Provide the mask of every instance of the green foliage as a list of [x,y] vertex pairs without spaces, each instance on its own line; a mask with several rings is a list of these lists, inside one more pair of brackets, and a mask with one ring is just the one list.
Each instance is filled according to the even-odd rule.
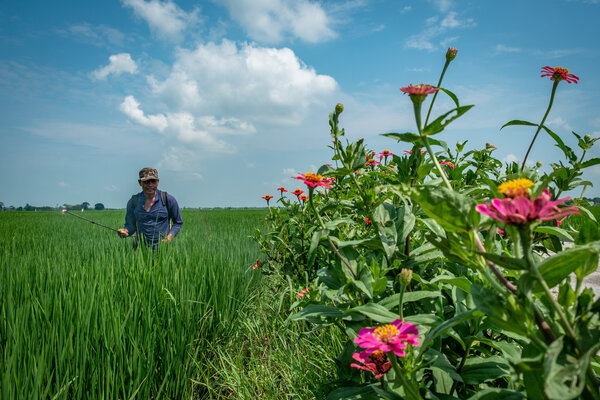
[[[565,155],[566,163],[553,164],[550,173],[503,163],[493,157],[494,146],[465,151],[466,142],[458,143],[453,151],[445,142],[428,137],[440,134],[449,124],[466,113],[473,106],[460,106],[456,95],[443,88],[457,106],[421,128],[420,104],[414,107],[418,133],[387,133],[383,135],[410,147],[401,154],[380,153],[379,163],[373,162],[378,155],[362,141],[341,143],[345,132],[339,128],[340,111],[336,108],[330,115],[332,162],[318,169],[318,174],[335,179],[330,190],[308,188],[311,200],[305,204],[280,198],[281,208],[271,208],[266,234],[257,230],[255,237],[266,257],[265,274],[290,280],[297,289],[309,285],[310,296],[302,296],[293,304],[289,320],[346,333],[346,344],[338,356],[338,377],[331,381],[329,399],[459,398],[464,399],[578,398],[600,399],[598,340],[600,336],[600,320],[591,310],[600,310],[600,300],[594,301],[590,290],[583,289],[583,278],[597,269],[600,245],[598,211],[581,198],[574,202],[581,214],[562,217],[557,221],[526,221],[521,224],[504,223],[478,211],[477,205],[502,196],[498,186],[508,180],[529,179],[535,184],[529,193],[518,196],[538,197],[544,188],[549,188],[555,201],[562,192],[593,183],[581,180],[582,170],[600,163],[598,159],[584,157],[597,139],[577,135],[579,150],[570,149],[559,135],[543,125],[514,119],[503,126],[533,126],[548,133]],[[352,355],[362,350],[353,340],[369,331],[360,331],[400,320],[418,325],[420,346],[408,346],[402,358],[386,353],[393,367],[377,380],[372,373],[351,368]],[[565,239],[574,245],[563,250]]]

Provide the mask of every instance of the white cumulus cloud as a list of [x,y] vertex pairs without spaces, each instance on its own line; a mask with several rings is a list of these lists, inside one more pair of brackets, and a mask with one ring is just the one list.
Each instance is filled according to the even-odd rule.
[[108,75],[113,75],[117,76],[123,73],[129,73],[133,74],[137,73],[137,65],[131,57],[129,53],[122,53],[118,54],[112,55],[109,58],[109,64],[96,70],[91,73],[93,77],[98,80],[102,80],[106,79]]
[[133,96],[127,96],[121,104],[119,109],[130,118],[141,125],[155,129],[159,131],[163,131],[168,125],[166,117],[162,114],[146,116],[143,111],[139,108],[140,104]]
[[170,75],[162,82],[153,79],[149,80],[155,93],[176,109],[188,112],[198,116],[205,115],[221,115],[225,118],[235,118],[231,121],[237,128],[248,127],[257,123],[278,124],[297,124],[303,117],[308,107],[337,91],[337,82],[329,76],[317,74],[313,69],[304,65],[289,48],[266,48],[246,44],[239,47],[233,42],[225,40],[221,44],[209,43],[190,50],[180,50]]
[[298,38],[304,41],[314,43],[330,39],[337,36],[330,26],[332,24],[332,20],[318,2],[305,0],[223,0],[218,2],[228,9],[232,19],[236,20],[248,33],[251,38],[255,40],[270,43],[278,43],[288,36]]

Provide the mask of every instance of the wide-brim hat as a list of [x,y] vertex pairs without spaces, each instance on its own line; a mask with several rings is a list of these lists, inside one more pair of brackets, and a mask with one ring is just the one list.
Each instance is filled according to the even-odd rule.
[[142,168],[139,172],[139,180],[143,182],[144,181],[155,179],[158,180],[158,173],[156,169],[154,168],[148,167],[144,167],[146,168]]

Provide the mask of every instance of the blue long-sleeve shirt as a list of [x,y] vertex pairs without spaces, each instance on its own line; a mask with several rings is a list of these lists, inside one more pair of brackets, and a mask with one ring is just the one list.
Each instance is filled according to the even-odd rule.
[[[124,228],[127,229],[130,235],[134,232],[138,232],[138,239],[142,234],[146,245],[150,247],[154,247],[160,243],[161,239],[165,237],[169,234],[176,236],[180,230],[183,222],[181,216],[180,209],[176,200],[173,196],[167,193],[167,197],[168,209],[163,203],[158,189],[155,200],[149,212],[144,209],[145,199],[143,192],[137,193],[137,201],[134,208],[133,198],[128,201]],[[170,227],[169,219],[173,222]]]

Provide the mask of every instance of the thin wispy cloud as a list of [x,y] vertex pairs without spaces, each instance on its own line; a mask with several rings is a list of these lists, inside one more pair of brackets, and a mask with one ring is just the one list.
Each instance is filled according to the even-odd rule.
[[[459,36],[447,36],[452,30],[470,28],[476,26],[475,20],[471,18],[462,18],[456,11],[449,11],[442,19],[438,16],[434,16],[426,19],[426,26],[424,30],[417,34],[413,35],[406,39],[405,43],[405,47],[411,49],[433,51],[447,46],[457,40]],[[444,4],[439,7],[445,7],[448,5]]]
[[555,59],[573,55],[584,52],[586,50],[579,48],[573,49],[565,49],[543,50],[536,50],[534,53],[536,56],[543,57],[547,59]]
[[521,49],[517,47],[510,47],[503,44],[497,44],[494,48],[493,54],[495,55],[511,53],[516,53],[521,52]]
[[84,43],[99,47],[118,47],[122,46],[127,42],[126,35],[116,28],[104,25],[94,25],[87,23],[80,23],[76,24],[73,24],[63,29],[58,29],[57,32],[61,36],[70,38],[78,42]]

